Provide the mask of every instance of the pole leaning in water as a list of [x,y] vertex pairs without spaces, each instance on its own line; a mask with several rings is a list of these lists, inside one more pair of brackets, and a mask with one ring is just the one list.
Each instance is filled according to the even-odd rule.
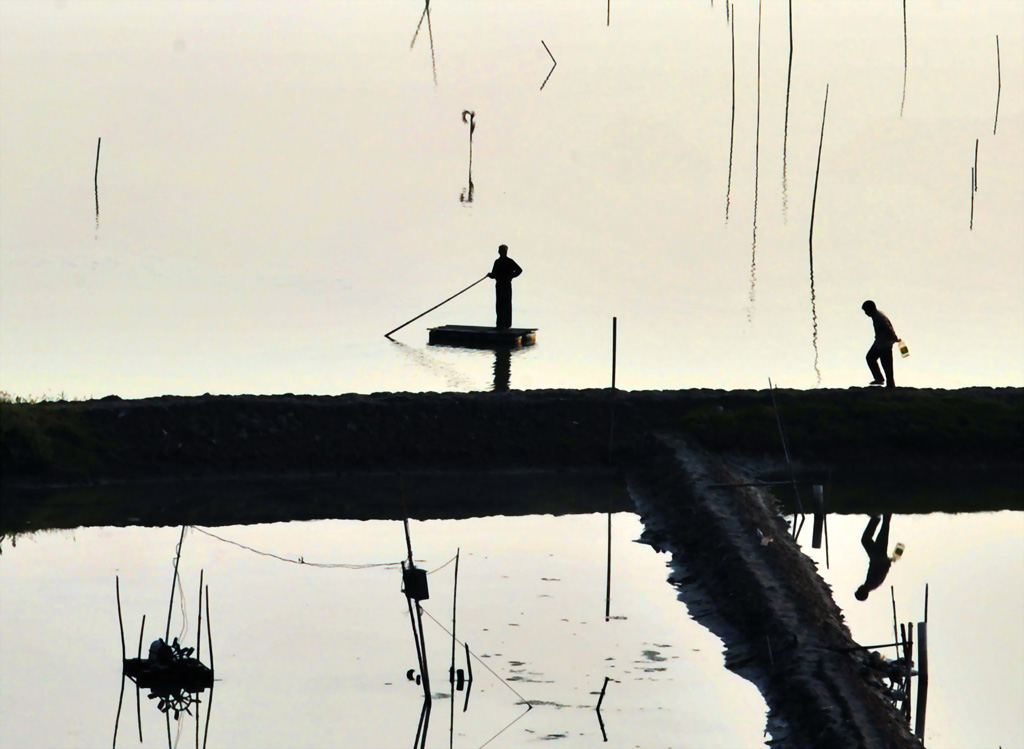
[[385,337],[390,338],[392,334],[403,328],[450,301],[486,279],[489,276],[485,276],[476,281],[443,301],[420,314],[385,334]]

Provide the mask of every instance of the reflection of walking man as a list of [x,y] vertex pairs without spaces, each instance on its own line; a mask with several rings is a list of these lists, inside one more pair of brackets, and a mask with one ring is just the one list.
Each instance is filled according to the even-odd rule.
[[[890,321],[884,313],[878,309],[873,301],[867,300],[862,305],[862,310],[872,319],[875,337],[873,344],[867,353],[866,359],[873,378],[871,385],[885,385],[890,388],[894,388],[892,347],[899,340]],[[884,381],[878,365],[879,360],[886,376]]]
[[510,329],[512,322],[512,280],[522,274],[520,266],[511,258],[507,256],[508,248],[505,244],[498,246],[499,257],[495,260],[491,271],[487,276],[495,280],[496,308],[496,322],[495,327],[501,329]]
[[869,565],[865,582],[855,591],[855,597],[861,601],[866,600],[870,591],[874,590],[882,584],[893,562],[888,554],[888,540],[890,527],[891,513],[887,513],[881,520],[882,526],[877,538],[872,538],[881,518],[877,516],[872,517],[866,527],[862,537],[861,542],[869,558]]

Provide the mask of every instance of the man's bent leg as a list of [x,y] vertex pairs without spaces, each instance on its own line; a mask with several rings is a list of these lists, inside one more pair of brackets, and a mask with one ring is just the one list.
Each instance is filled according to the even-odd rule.
[[895,387],[893,369],[893,360],[892,345],[883,346],[879,354],[880,361],[885,374],[887,387]]
[[883,380],[882,373],[878,365],[879,353],[877,345],[872,345],[866,356],[866,361],[873,378],[873,382],[880,384]]

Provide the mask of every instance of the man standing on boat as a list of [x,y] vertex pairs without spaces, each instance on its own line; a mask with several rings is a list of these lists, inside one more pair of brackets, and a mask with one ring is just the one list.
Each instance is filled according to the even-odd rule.
[[494,262],[491,272],[486,275],[495,280],[496,308],[496,321],[495,328],[500,329],[510,329],[512,322],[512,280],[522,274],[522,269],[513,259],[507,256],[508,246],[501,244],[498,249],[499,256]]
[[[872,319],[874,330],[874,341],[866,356],[867,363],[873,377],[872,386],[884,385],[889,388],[895,388],[893,373],[893,358],[892,347],[899,339],[888,317],[878,309],[873,301],[869,300],[862,303],[862,309],[866,315]],[[880,361],[885,374],[884,380],[878,365]]]

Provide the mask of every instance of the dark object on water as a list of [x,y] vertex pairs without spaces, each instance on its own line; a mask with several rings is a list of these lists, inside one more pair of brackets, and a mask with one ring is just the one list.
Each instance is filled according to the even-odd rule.
[[128,658],[123,661],[124,674],[141,688],[172,688],[192,692],[199,692],[213,684],[213,673],[211,669],[192,656],[193,648],[180,648],[176,637],[169,646],[163,639],[154,640],[147,658]]
[[533,345],[536,341],[536,328],[515,328],[501,329],[492,327],[457,325],[445,325],[440,327],[429,329],[429,343],[433,345],[451,345],[487,349],[511,347],[517,348]]

